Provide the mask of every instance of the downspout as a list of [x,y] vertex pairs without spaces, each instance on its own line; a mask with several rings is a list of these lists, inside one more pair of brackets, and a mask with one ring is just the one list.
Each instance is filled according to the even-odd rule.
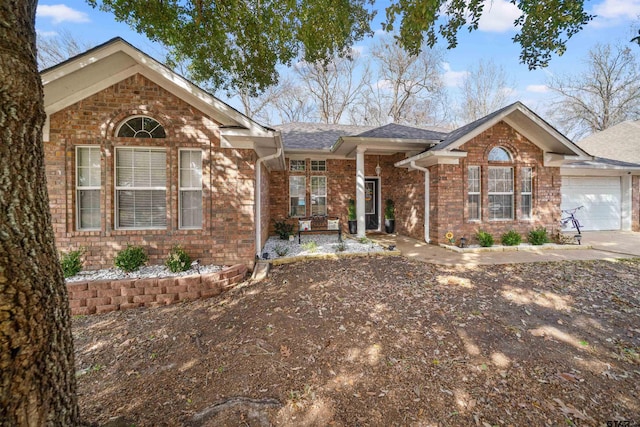
[[282,154],[283,149],[281,137],[281,133],[279,131],[275,133],[275,137],[277,148],[275,153],[273,154],[258,158],[256,162],[256,222],[255,220],[256,228],[256,247],[255,249],[257,258],[260,258],[260,252],[262,248],[261,225],[261,201],[262,197],[261,188],[261,173],[262,163],[278,157]]
[[415,164],[415,161],[411,161],[409,169],[414,170],[423,171],[425,174],[425,197],[424,220],[424,239],[426,243],[430,243],[429,231],[430,219],[429,215],[430,209],[429,203],[430,195],[430,188],[429,184],[430,178],[430,173],[428,169]]

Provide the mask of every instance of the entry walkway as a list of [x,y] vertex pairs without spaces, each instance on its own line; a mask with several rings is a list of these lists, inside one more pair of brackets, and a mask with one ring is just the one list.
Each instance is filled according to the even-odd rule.
[[406,236],[398,235],[374,234],[367,236],[385,246],[394,245],[405,257],[429,263],[449,265],[467,265],[500,264],[550,261],[611,259],[640,257],[640,233],[612,231],[605,232],[583,232],[582,244],[591,248],[561,249],[542,249],[538,250],[464,253],[460,253],[445,249],[437,245],[428,244]]

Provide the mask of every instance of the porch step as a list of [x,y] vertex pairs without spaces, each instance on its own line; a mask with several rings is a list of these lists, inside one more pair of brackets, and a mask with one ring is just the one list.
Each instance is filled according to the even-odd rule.
[[258,260],[255,265],[251,279],[253,281],[260,281],[267,278],[270,270],[271,264],[264,260]]

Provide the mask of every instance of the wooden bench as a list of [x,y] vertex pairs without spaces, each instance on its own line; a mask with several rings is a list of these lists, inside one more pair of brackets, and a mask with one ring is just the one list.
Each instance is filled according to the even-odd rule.
[[[298,218],[298,243],[301,244],[301,235],[304,233],[338,233],[338,242],[342,242],[342,232],[338,217],[324,216],[315,215],[315,216]],[[329,228],[329,221],[337,221],[337,228]],[[304,230],[304,222],[308,222],[309,228]]]

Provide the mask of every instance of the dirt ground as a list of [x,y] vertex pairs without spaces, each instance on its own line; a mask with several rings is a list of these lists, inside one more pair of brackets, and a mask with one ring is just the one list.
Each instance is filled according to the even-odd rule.
[[470,268],[437,266],[415,262],[399,257],[311,261],[275,267],[268,280],[244,286],[215,298],[154,309],[141,309],[73,319],[81,415],[87,423],[103,426],[266,426],[565,426],[640,425],[640,261],[591,261],[483,266]]

